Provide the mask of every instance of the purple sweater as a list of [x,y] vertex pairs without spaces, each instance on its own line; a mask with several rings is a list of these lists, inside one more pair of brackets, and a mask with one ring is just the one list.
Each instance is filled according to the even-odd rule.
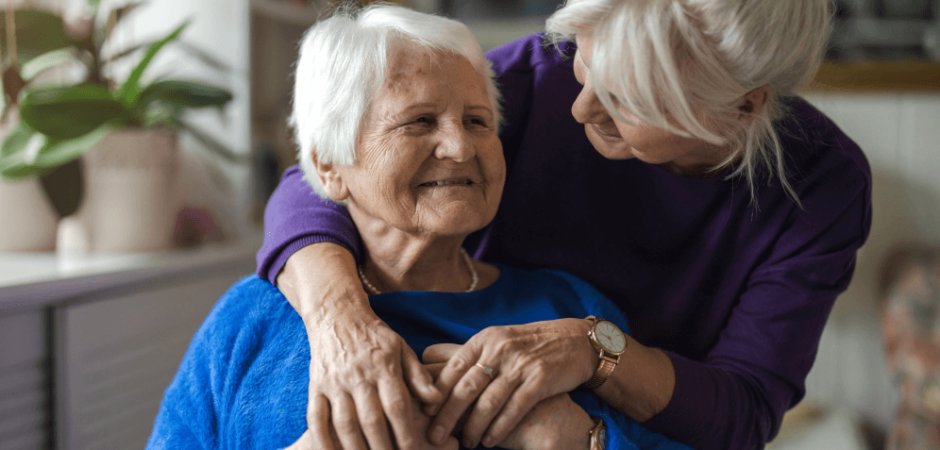
[[[539,36],[530,36],[489,52],[504,98],[505,125],[501,132],[508,172],[503,199],[492,225],[468,238],[465,245],[479,259],[517,267],[561,269],[586,279],[622,308],[638,342],[667,351],[676,370],[676,388],[669,405],[645,426],[698,449],[757,449],[776,435],[785,411],[803,399],[805,378],[814,361],[822,330],[837,295],[846,289],[853,274],[856,252],[868,235],[871,219],[871,175],[862,151],[826,117],[800,98],[784,99],[792,115],[777,125],[787,156],[790,179],[802,202],[802,209],[786,197],[779,184],[761,177],[757,208],[751,205],[747,184],[740,179],[682,177],[637,160],[609,161],[595,151],[569,111],[580,89],[572,70],[573,44],[562,47],[568,58],[541,44]],[[356,228],[344,208],[316,197],[296,166],[286,172],[265,213],[265,244],[258,254],[258,274],[273,281],[287,258],[300,247],[328,240],[345,246],[361,259],[360,244]]]

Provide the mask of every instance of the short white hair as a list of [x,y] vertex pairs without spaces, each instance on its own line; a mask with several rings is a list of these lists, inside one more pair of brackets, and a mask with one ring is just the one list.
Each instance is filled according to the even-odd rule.
[[388,56],[400,43],[409,42],[428,49],[433,58],[436,52],[453,53],[467,58],[477,73],[484,77],[497,126],[501,123],[500,98],[494,79],[494,73],[479,44],[468,28],[460,22],[387,4],[378,4],[362,8],[348,6],[341,8],[330,17],[315,24],[306,33],[301,42],[296,70],[292,112],[289,122],[293,129],[304,177],[318,194],[329,199],[319,182],[311,153],[315,151],[319,162],[346,165],[354,164],[362,120],[367,114],[374,96],[385,80]]
[[[729,147],[732,153],[713,170],[729,167],[740,157],[741,162],[730,176],[745,175],[750,189],[752,201],[756,205],[756,174],[761,166],[766,168],[769,184],[777,177],[788,195],[799,205],[799,199],[787,179],[784,150],[773,124],[787,115],[779,99],[794,94],[812,79],[823,59],[833,8],[829,0],[569,0],[565,6],[550,17],[546,25],[550,37],[556,44],[579,33],[592,33],[594,37],[590,76],[598,98],[616,119],[630,123],[617,110],[618,106],[650,125],[682,136],[699,138],[710,144]],[[770,85],[771,93],[763,109],[744,130],[736,123],[737,109],[745,94],[764,85]]]

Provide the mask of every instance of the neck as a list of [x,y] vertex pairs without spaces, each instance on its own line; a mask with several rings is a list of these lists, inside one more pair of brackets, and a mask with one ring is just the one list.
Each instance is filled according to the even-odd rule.
[[366,257],[362,269],[365,276],[380,292],[411,291],[465,292],[472,284],[472,276],[460,249],[466,235],[442,236],[413,235],[397,229],[379,221],[360,221],[350,208],[351,213],[359,229],[366,252]]

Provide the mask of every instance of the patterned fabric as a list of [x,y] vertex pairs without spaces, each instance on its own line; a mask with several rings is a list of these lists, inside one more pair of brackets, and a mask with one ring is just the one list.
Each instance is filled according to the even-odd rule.
[[940,449],[940,252],[926,252],[904,251],[889,259],[882,323],[886,346],[886,358],[889,370],[899,391],[898,420],[889,437],[887,448],[891,450],[922,449]]

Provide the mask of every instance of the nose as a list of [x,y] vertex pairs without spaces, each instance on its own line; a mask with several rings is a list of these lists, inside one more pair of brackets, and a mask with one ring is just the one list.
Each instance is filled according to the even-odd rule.
[[450,159],[455,162],[460,163],[468,161],[474,157],[476,153],[476,149],[469,131],[461,124],[455,124],[455,125],[442,129],[440,139],[434,153],[435,157],[439,159]]
[[576,121],[582,124],[593,123],[603,123],[612,119],[606,109],[597,96],[590,81],[586,79],[581,91],[572,106],[572,114]]

